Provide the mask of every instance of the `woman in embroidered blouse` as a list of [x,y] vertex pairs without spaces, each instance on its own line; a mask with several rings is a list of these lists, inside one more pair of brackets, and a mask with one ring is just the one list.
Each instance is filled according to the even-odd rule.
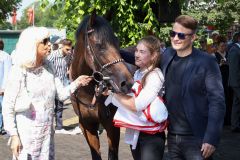
[[[11,137],[11,148],[14,156],[19,160],[26,160],[30,159],[35,160],[54,160],[53,122],[54,104],[55,95],[57,95],[60,100],[64,100],[68,98],[72,92],[74,92],[78,87],[86,85],[91,81],[91,77],[83,75],[78,78],[67,87],[63,87],[59,79],[54,76],[54,71],[50,63],[45,58],[48,53],[49,31],[44,27],[29,27],[22,32],[19,39],[16,49],[15,59],[15,63],[11,71],[9,78],[9,82],[6,87],[5,96],[3,100],[3,115],[5,127]],[[29,108],[23,111],[17,111],[15,105],[20,97],[19,92],[24,89],[28,91],[28,96],[31,100],[31,104]],[[26,87],[22,87],[24,84]]]
[[[143,121],[142,116],[145,116],[143,112],[147,108],[149,104],[153,104],[152,102],[157,99],[158,94],[162,88],[164,80],[163,74],[159,68],[157,68],[160,56],[160,41],[156,37],[152,36],[148,36],[141,39],[138,43],[136,47],[135,54],[135,64],[140,68],[134,73],[134,78],[135,82],[132,89],[136,89],[138,96],[135,91],[135,96],[122,94],[123,93],[110,93],[104,104],[109,105],[107,104],[111,103],[118,107],[117,111],[114,118],[114,122],[115,126],[122,127],[126,127],[125,138],[125,142],[131,145],[131,149],[134,160],[161,160],[163,156],[165,143],[165,135],[164,130],[166,127],[166,125],[162,126],[161,122],[166,122],[167,116],[167,112],[166,108],[163,103],[158,102],[157,107],[161,113],[159,116],[161,120],[157,122],[152,121],[147,119],[148,120]],[[139,85],[135,86],[137,84],[136,81],[140,81],[142,88],[141,92],[139,89]]]

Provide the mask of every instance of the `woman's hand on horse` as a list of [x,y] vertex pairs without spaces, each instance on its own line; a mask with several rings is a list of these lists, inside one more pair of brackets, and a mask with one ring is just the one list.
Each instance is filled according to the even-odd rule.
[[92,79],[92,77],[90,76],[84,75],[82,75],[78,77],[75,81],[77,85],[77,86],[81,87],[79,86],[84,86],[88,85],[88,84]]
[[113,94],[112,90],[110,90],[106,87],[102,93],[102,95],[107,96],[111,95],[112,94]]
[[15,135],[13,136],[11,136],[11,149],[14,156],[18,158],[19,154],[22,149],[22,145],[20,140],[19,137],[20,136]]

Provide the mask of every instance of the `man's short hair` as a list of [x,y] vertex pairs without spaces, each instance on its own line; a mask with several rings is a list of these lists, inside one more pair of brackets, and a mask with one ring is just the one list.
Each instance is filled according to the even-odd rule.
[[240,32],[235,32],[233,35],[232,41],[234,42],[232,43],[238,43],[239,41],[240,36]]
[[72,41],[69,39],[64,39],[60,41],[59,44],[61,44],[65,46],[66,45],[67,46],[71,46],[72,45]]
[[195,32],[196,32],[198,25],[198,21],[192,17],[187,15],[182,15],[178,16],[175,20],[175,23],[179,23],[180,24],[184,27],[192,30]]
[[226,43],[227,41],[226,37],[222,35],[219,35],[217,38],[217,44],[219,45],[221,43]]
[[3,50],[4,48],[4,43],[2,39],[0,39],[0,50]]

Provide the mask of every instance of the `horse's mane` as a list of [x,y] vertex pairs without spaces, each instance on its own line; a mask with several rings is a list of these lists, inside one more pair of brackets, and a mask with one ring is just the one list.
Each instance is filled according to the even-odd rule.
[[97,35],[98,39],[100,40],[102,44],[108,44],[115,47],[115,48],[119,50],[119,42],[114,33],[112,29],[107,20],[100,16],[96,16],[92,25],[91,27],[88,20],[92,17],[88,15],[89,16],[85,16],[81,23],[79,25],[75,36],[77,41],[80,37],[81,33],[85,33],[89,30],[92,29],[94,30],[91,34]]

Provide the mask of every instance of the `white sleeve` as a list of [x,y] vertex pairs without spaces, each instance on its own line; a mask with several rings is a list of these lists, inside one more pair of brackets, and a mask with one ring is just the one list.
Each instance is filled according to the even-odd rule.
[[77,86],[75,81],[71,82],[70,85],[66,86],[63,85],[61,81],[58,77],[55,77],[55,85],[57,92],[57,96],[60,101],[63,101],[70,97],[71,93],[72,93],[79,87]]
[[[45,65],[48,71],[53,74],[54,78],[54,82],[56,90],[57,98],[61,101],[63,101],[70,97],[71,93],[73,93],[78,87],[74,81],[69,84],[71,85],[64,86],[59,77],[56,76],[56,72],[55,67],[54,67],[52,62],[48,60],[45,63]],[[50,58],[52,57],[54,56],[50,56]]]
[[8,75],[10,71],[10,69],[12,65],[11,57],[8,55],[5,57],[4,63],[4,67],[3,80],[2,86],[0,88],[4,89],[6,85],[8,77]]
[[10,71],[8,79],[8,84],[7,82],[4,94],[2,106],[2,110],[4,126],[5,130],[10,134],[10,136],[14,135],[18,135],[17,128],[15,120],[15,114],[14,109],[17,97],[20,89],[20,85],[22,77],[22,71],[20,68],[16,67],[12,67],[11,71]]
[[157,97],[159,92],[163,85],[164,79],[163,75],[160,69],[155,69],[147,76],[145,86],[143,86],[143,88],[140,93],[135,99],[135,103],[136,109],[138,112],[143,110],[146,109],[149,104]]

